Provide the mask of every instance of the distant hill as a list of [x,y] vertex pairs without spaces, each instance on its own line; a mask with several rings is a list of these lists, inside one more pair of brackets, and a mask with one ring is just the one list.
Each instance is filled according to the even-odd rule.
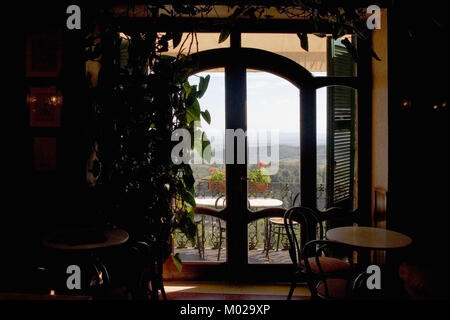
[[[300,146],[283,145],[279,145],[279,161],[300,161]],[[317,150],[317,157],[319,165],[325,165],[326,159],[326,145],[318,145]],[[249,152],[251,157],[255,157],[257,153],[256,147],[252,148],[249,148]],[[270,157],[270,150],[269,148],[268,153]]]
[[[295,132],[280,132],[279,135],[279,144],[282,145],[298,146],[300,145],[299,140],[300,138],[299,133]],[[325,145],[326,143],[326,134],[321,133],[319,132],[317,136],[317,141],[319,145]]]
[[[278,146],[279,158],[280,161],[300,161],[300,146],[284,145],[285,144]],[[325,165],[326,159],[326,145],[317,145],[317,159],[319,165]],[[258,157],[258,147],[249,147],[249,163],[255,163],[259,162]],[[268,148],[267,152],[267,156],[270,158],[272,154],[271,148]],[[222,156],[226,153],[222,150]]]
[[[292,183],[298,183],[300,155],[300,149],[298,146],[284,145],[279,145],[279,164],[280,172],[273,177],[273,181],[284,181]],[[221,170],[225,169],[225,165],[213,164],[214,165],[204,164],[193,165],[194,175],[196,180],[210,176],[209,169],[214,168]],[[326,145],[319,145],[317,149],[317,157],[318,171],[322,177],[318,178],[318,182],[323,181],[324,171],[326,163]],[[250,156],[256,156],[257,148],[250,148]],[[250,169],[257,165],[254,164],[250,165]],[[258,161],[254,160],[249,163],[255,163]],[[269,155],[270,157],[270,150],[268,150]]]

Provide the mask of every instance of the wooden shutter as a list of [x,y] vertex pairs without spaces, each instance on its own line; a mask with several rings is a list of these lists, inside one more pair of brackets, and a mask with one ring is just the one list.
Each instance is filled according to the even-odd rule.
[[[327,130],[327,189],[328,207],[337,206],[352,210],[353,208],[354,171],[355,145],[355,107],[356,98],[354,89],[347,87],[339,86],[327,87],[327,115],[328,113]],[[356,64],[344,46],[335,42],[330,36],[328,39],[328,53],[327,76],[355,76]]]

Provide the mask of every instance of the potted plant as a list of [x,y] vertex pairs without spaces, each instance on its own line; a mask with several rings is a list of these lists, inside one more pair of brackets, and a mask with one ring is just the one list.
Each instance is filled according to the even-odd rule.
[[264,193],[267,189],[268,188],[268,184],[271,183],[271,179],[264,167],[265,165],[264,163],[260,162],[258,166],[259,167],[252,171],[248,171],[248,179],[255,192],[260,193]]
[[225,192],[226,188],[225,179],[225,172],[224,170],[210,169],[211,176],[208,178],[209,182],[209,190],[213,193],[221,193]]
[[[173,253],[173,235],[176,230],[182,231],[195,246],[197,228],[194,222],[195,195],[194,178],[191,166],[187,163],[174,163],[171,152],[178,142],[170,139],[177,128],[201,134],[192,134],[191,149],[196,149],[204,159],[208,162],[208,140],[201,127],[201,117],[209,124],[211,119],[208,110],[201,109],[199,100],[207,90],[210,76],[200,78],[199,86],[190,84],[188,78],[193,67],[191,61],[182,54],[183,46],[180,42],[182,36],[180,32],[161,35],[155,31],[122,34],[117,26],[104,20],[86,39],[86,60],[101,59],[102,66],[99,71],[98,82],[95,87],[86,85],[87,99],[86,104],[89,111],[89,140],[98,143],[98,157],[102,162],[102,172],[95,187],[98,191],[99,211],[107,217],[111,224],[123,227],[130,235],[129,243],[132,248],[139,247],[139,258],[142,262],[142,272],[154,273],[148,276],[152,279],[160,279],[164,262],[171,256],[175,267],[181,270],[181,261],[178,253]],[[129,290],[137,295],[147,295],[148,287],[145,278],[139,276],[139,284],[130,280]],[[176,57],[164,55],[171,40],[175,49],[179,44],[180,55]],[[153,280],[151,295],[155,296],[163,281]]]

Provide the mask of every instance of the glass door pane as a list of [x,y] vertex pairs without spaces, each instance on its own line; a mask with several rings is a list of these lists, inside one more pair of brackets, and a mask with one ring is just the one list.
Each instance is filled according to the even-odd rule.
[[[227,205],[224,200],[226,188],[225,183],[224,145],[225,123],[225,80],[224,69],[214,69],[192,75],[189,79],[191,85],[199,85],[200,77],[210,77],[208,88],[203,97],[199,99],[201,110],[207,109],[211,119],[209,124],[201,117],[201,126],[211,142],[211,160],[208,164],[195,150],[191,159],[191,165],[195,180],[196,200],[197,206],[199,206],[221,210]],[[226,222],[222,219],[208,215],[196,214],[194,220],[197,227],[197,233],[195,245],[190,242],[183,233],[177,231],[174,241],[174,254],[179,253],[182,262],[226,262]]]
[[[316,131],[317,145],[317,207],[320,211],[326,209],[327,205],[327,180],[326,182],[327,174],[327,88],[321,88],[316,91],[317,121]],[[315,73],[314,76],[326,76],[325,71],[320,73]]]
[[[300,190],[300,126],[299,89],[284,79],[266,72],[249,71],[247,75],[247,112],[248,134],[248,178],[249,210],[254,211],[270,208],[289,208],[295,196]],[[250,264],[279,263],[291,263],[288,251],[289,244],[285,235],[283,218],[272,217],[260,219],[252,222],[248,225],[248,259]]]

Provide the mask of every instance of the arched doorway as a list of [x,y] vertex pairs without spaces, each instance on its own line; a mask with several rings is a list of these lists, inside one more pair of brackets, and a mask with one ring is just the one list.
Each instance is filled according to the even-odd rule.
[[[316,131],[316,92],[318,88],[335,85],[346,85],[351,87],[355,85],[354,78],[326,77],[315,77],[306,69],[292,60],[274,53],[252,48],[241,48],[240,43],[240,34],[232,34],[230,48],[208,50],[197,53],[190,56],[193,64],[192,74],[216,68],[225,68],[225,130],[241,130],[247,133],[247,70],[251,69],[271,73],[288,81],[299,90],[300,158],[299,168],[300,176],[300,194],[301,204],[310,207],[316,207],[317,138]],[[248,224],[254,221],[269,217],[282,217],[285,209],[279,208],[268,208],[256,211],[249,210],[247,177],[248,163],[247,153],[244,162],[239,163],[237,156],[238,143],[232,143],[234,156],[233,163],[226,163],[226,202],[223,209],[216,210],[199,205],[196,210],[197,214],[209,215],[220,219],[226,223],[226,258],[224,262],[197,265],[193,263],[182,267],[186,270],[191,270],[197,267],[201,269],[198,273],[208,274],[208,270],[218,277],[210,277],[216,279],[223,275],[228,279],[249,279],[250,275],[257,277],[262,272],[268,275],[267,269],[273,268],[279,275],[283,274],[282,269],[288,270],[290,265],[269,266],[265,265],[250,265],[248,259]]]

